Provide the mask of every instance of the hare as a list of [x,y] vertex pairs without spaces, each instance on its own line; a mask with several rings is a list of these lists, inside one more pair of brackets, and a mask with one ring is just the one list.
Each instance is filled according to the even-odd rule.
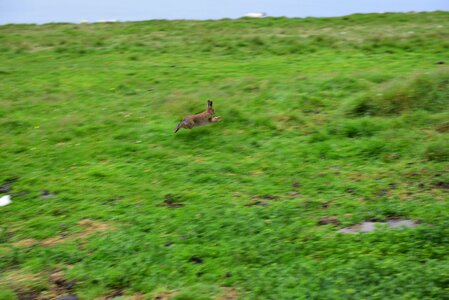
[[213,106],[213,102],[209,99],[207,102],[207,110],[203,112],[194,115],[190,115],[186,117],[179,123],[174,131],[175,134],[180,128],[191,129],[194,127],[205,125],[211,123],[215,123],[221,121],[221,117],[212,117],[215,113],[215,111],[212,106]]

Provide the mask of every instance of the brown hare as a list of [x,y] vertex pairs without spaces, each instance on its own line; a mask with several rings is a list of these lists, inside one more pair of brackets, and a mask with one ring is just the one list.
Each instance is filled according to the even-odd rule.
[[177,126],[174,132],[175,134],[180,128],[191,129],[194,127],[205,125],[211,123],[215,123],[220,121],[222,117],[212,117],[215,113],[215,111],[212,106],[213,106],[213,102],[209,100],[207,102],[207,110],[203,112],[194,115],[190,115],[184,118]]

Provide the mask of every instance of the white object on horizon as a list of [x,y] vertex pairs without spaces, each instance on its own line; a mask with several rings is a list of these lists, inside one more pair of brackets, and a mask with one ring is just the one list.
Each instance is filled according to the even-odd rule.
[[12,201],[11,202],[11,197],[10,195],[6,195],[0,198],[0,207],[3,206],[5,206],[11,203]]
[[244,17],[257,18],[262,18],[266,17],[266,13],[262,12],[250,12],[252,13],[248,13],[244,15]]
[[97,23],[102,23],[115,22],[119,22],[115,19],[110,19],[112,20],[99,20],[95,22]]

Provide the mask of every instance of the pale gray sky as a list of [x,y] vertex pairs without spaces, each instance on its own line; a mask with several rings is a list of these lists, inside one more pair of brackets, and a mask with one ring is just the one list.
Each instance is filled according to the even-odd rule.
[[318,17],[339,16],[357,13],[385,12],[429,11],[442,10],[449,11],[449,0],[224,0],[220,1],[214,0],[70,0],[0,0],[0,24],[15,23],[78,22],[82,20],[94,21],[115,19],[120,21],[158,19],[206,19],[237,18],[249,12],[264,12],[271,16],[305,17],[310,16]]

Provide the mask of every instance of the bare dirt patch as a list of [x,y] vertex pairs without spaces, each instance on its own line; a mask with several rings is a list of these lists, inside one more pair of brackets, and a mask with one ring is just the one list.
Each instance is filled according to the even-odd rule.
[[16,293],[17,298],[20,300],[33,300],[40,299],[40,294],[38,291],[28,290],[18,290]]
[[34,239],[23,239],[25,240],[21,240],[15,243],[13,243],[13,246],[20,247],[30,247],[35,245],[39,243],[40,242]]
[[64,236],[53,237],[45,240],[41,243],[45,246],[50,246],[59,244],[67,240],[79,240],[83,241],[87,239],[92,235],[98,232],[101,232],[109,230],[113,228],[111,225],[98,221],[88,219],[84,219],[80,221],[79,220],[78,225],[82,227],[83,230],[80,232],[72,235]]
[[90,236],[95,233],[100,232],[111,230],[114,228],[109,224],[103,222],[91,220],[89,219],[84,219],[78,222],[78,224],[84,229],[81,233],[77,234],[77,238],[80,239],[86,239]]
[[177,294],[177,292],[175,291],[167,291],[159,293],[154,296],[153,300],[169,300]]
[[17,242],[12,245],[19,247],[30,247],[36,245],[47,246],[49,247],[57,245],[70,240],[79,240],[83,241],[87,239],[92,235],[99,232],[105,232],[103,231],[113,230],[113,226],[107,223],[102,222],[88,219],[84,219],[78,222],[78,224],[82,229],[82,231],[71,235],[61,235],[53,237],[48,238],[39,242],[38,240],[32,239],[25,239]]
[[[16,295],[19,300],[42,300],[65,299],[77,299],[77,295],[72,292],[76,284],[76,280],[70,280],[66,279],[64,272],[59,270],[57,270],[50,274],[46,273],[27,273],[20,271],[16,271],[10,272],[3,278],[9,288],[15,290]],[[39,289],[29,288],[34,286],[39,286]],[[46,286],[46,290],[42,288]]]
[[222,295],[218,297],[214,299],[216,300],[235,300],[238,298],[239,294],[235,287],[223,287],[221,288],[223,295]]
[[[131,300],[142,300],[146,299],[144,294],[136,293],[138,294],[130,295],[120,295],[116,294],[117,292],[118,291],[114,291],[106,296],[98,297],[100,298],[95,298],[95,300],[108,300],[112,299]],[[114,295],[115,293],[115,297]]]
[[54,299],[67,299],[65,300],[73,299],[77,299],[76,294],[73,294],[72,290],[76,284],[75,280],[67,280],[63,271],[56,270],[49,275],[45,276],[46,280],[50,285],[49,289],[41,292],[38,297],[33,299],[45,300]]
[[19,288],[23,286],[25,286],[31,283],[35,283],[39,281],[42,281],[42,274],[27,273],[20,271],[12,271],[5,275],[4,280],[5,278],[5,282],[9,283],[14,284],[15,287]]
[[42,286],[46,284],[45,276],[41,273],[29,273],[22,271],[17,270],[15,271],[8,272],[5,276],[0,279],[4,282],[8,288],[14,290],[16,295],[19,300],[34,300],[38,299],[41,300],[46,298],[41,298],[41,291],[29,287],[32,286]]
[[336,216],[327,216],[329,217],[324,217],[319,220],[318,223],[320,225],[327,225],[329,224],[338,225],[340,222]]
[[46,246],[54,246],[63,242],[64,242],[64,238],[61,236],[56,236],[58,237],[54,237],[48,238],[46,239],[41,242],[41,245]]
[[126,296],[122,297],[122,299],[131,300],[144,300],[145,298],[146,297],[142,294],[134,294],[136,295]]

